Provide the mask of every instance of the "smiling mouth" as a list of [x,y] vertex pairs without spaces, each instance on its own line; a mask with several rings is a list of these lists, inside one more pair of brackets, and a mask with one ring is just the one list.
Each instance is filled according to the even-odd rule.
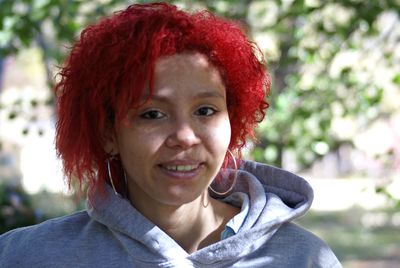
[[160,167],[162,167],[167,170],[172,171],[184,172],[188,172],[193,171],[199,168],[200,165],[163,165]]

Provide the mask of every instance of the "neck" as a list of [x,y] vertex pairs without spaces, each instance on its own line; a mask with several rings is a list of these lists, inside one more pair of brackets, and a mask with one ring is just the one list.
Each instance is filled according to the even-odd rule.
[[221,232],[223,231],[227,222],[235,215],[239,212],[239,209],[222,202],[209,197],[208,193],[205,192],[195,200],[186,204],[178,206],[165,206],[167,205],[158,206],[149,213],[150,209],[141,213],[170,236],[173,239],[184,249],[189,253],[194,252],[202,248],[219,241]]

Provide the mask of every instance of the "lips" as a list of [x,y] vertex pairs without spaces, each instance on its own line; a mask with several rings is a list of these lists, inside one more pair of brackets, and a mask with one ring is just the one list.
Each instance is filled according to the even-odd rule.
[[198,168],[200,166],[198,165],[162,165],[162,167],[168,170],[172,171],[187,172],[192,171]]
[[169,177],[173,178],[174,179],[191,179],[195,177],[200,173],[204,166],[204,162],[194,161],[172,161],[164,163],[158,165],[158,166],[163,173]]

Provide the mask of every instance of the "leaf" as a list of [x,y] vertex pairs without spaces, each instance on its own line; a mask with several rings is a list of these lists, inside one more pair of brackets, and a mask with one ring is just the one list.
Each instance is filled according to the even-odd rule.
[[30,128],[26,127],[22,130],[22,134],[25,136],[29,134],[29,129]]
[[262,148],[257,147],[253,150],[252,154],[252,158],[253,157],[255,161],[261,162],[265,162],[265,160],[263,156],[264,156],[264,152]]
[[396,77],[393,78],[393,82],[396,84],[400,85],[400,73],[394,76]]
[[31,106],[33,107],[37,107],[38,105],[38,100],[34,99],[33,98],[30,102]]
[[9,113],[8,118],[10,120],[12,120],[16,118],[18,114],[17,112],[13,111]]
[[43,136],[44,135],[44,131],[41,127],[39,130],[38,128],[38,134],[39,136]]

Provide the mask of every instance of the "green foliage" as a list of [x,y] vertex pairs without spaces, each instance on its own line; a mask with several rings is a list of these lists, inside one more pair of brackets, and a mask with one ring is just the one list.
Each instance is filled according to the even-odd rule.
[[[365,80],[360,79],[359,74],[358,62],[349,62],[334,73],[334,62],[340,54],[350,51],[358,51],[362,57],[367,57],[368,52],[363,45],[370,38],[378,37],[377,21],[383,13],[390,10],[398,12],[400,5],[392,1],[294,1],[291,5],[280,1],[275,1],[275,7],[279,11],[274,23],[259,29],[254,25],[255,35],[264,32],[278,33],[276,41],[279,47],[278,57],[269,61],[274,81],[270,100],[272,106],[267,116],[267,120],[261,125],[259,132],[262,142],[259,146],[266,149],[263,155],[256,149],[255,159],[281,165],[283,150],[290,150],[295,152],[296,157],[302,167],[307,167],[318,158],[335,149],[342,143],[352,142],[338,137],[332,132],[332,122],[335,117],[363,117],[370,115],[367,121],[374,121],[380,113],[371,113],[371,109],[376,109],[382,100],[383,90],[370,73],[374,70],[365,68],[363,72],[368,74]],[[394,51],[389,51],[387,58],[381,57],[390,65]],[[278,153],[267,153],[271,147]]]
[[[398,266],[400,248],[399,237],[398,209],[386,208],[368,210],[358,207],[353,207],[347,210],[322,212],[312,211],[297,221],[297,223],[321,237],[333,250],[341,262],[344,267],[361,267],[365,266],[374,267],[394,267]],[[353,265],[358,262],[360,265]]]
[[400,199],[398,199],[389,192],[385,186],[378,186],[375,188],[375,192],[384,196],[390,201],[394,208],[399,209],[400,209]]
[[68,196],[58,193],[52,193],[44,191],[31,195],[24,191],[24,189],[20,186],[4,182],[0,184],[0,234],[16,228],[37,224],[45,220],[69,214],[84,209],[86,204],[85,199],[79,199],[75,196]]
[[[363,118],[363,126],[377,119],[382,114],[389,113],[381,107],[384,86],[374,75],[374,62],[361,64],[362,60],[377,49],[380,58],[375,61],[395,69],[398,62],[394,57],[395,49],[385,47],[396,25],[392,25],[385,33],[378,24],[384,14],[392,13],[399,17],[400,1],[384,0],[365,1],[349,0],[326,1],[236,0],[180,0],[171,2],[189,10],[202,8],[206,8],[220,15],[239,20],[247,26],[248,33],[260,46],[266,57],[273,82],[272,90],[269,100],[271,104],[267,117],[258,130],[260,140],[251,156],[256,160],[282,166],[284,150],[293,152],[301,167],[307,167],[314,161],[329,152],[335,150],[343,143],[351,143],[351,137],[340,137],[340,130],[333,131],[333,119],[338,118]],[[104,0],[100,1],[45,0],[5,0],[1,2],[0,17],[0,57],[13,54],[26,47],[37,46],[41,49],[48,74],[48,83],[51,87],[54,78],[51,71],[54,66],[61,64],[69,48],[84,26],[105,15],[134,3],[153,2],[147,1]],[[394,84],[400,85],[400,77],[398,73],[391,78]],[[16,118],[19,114],[17,109],[10,112],[9,119]],[[32,107],[36,107],[38,103],[32,102]],[[47,103],[51,105],[55,102],[51,100]]]
[[393,82],[398,85],[400,85],[400,74],[398,74],[393,78]]
[[32,203],[31,197],[22,189],[22,187],[10,185],[3,183],[0,186],[0,234],[13,229],[20,227],[31,225],[38,223],[43,220],[39,213],[33,208]]

